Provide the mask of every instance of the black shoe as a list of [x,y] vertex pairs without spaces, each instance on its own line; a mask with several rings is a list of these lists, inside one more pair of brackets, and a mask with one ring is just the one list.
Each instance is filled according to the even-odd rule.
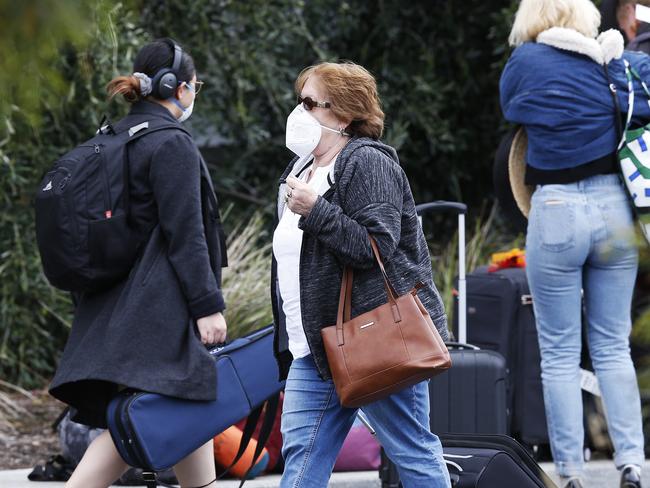
[[576,477],[572,477],[574,478],[561,478],[562,484],[562,488],[584,488],[582,483],[580,479]]
[[36,465],[31,473],[27,474],[30,481],[67,481],[70,477],[75,467],[73,463],[69,461],[61,455],[56,455],[51,457],[44,465]]
[[640,471],[636,466],[625,466],[621,473],[621,477],[620,488],[641,488]]

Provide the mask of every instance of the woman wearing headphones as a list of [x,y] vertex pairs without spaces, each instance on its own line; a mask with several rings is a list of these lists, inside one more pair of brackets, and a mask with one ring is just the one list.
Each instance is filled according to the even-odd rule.
[[[115,132],[134,131],[145,122],[164,123],[167,128],[143,136],[128,146],[131,225],[143,238],[140,256],[126,279],[105,291],[78,295],[71,332],[50,390],[51,394],[73,408],[73,420],[95,427],[106,427],[106,407],[113,396],[124,387],[193,400],[213,400],[216,394],[216,374],[213,361],[204,345],[224,342],[226,335],[226,323],[222,313],[225,306],[220,288],[221,268],[225,255],[217,210],[206,195],[211,183],[203,161],[193,140],[180,124],[190,116],[199,87],[192,58],[169,38],[148,43],[137,54],[132,75],[114,78],[107,86],[111,98],[120,94],[133,105],[128,115],[112,127]],[[105,431],[93,441],[66,485],[70,488],[105,488],[129,468],[118,454],[109,432]],[[176,465],[174,469],[182,487],[207,487],[216,485],[212,440]]]

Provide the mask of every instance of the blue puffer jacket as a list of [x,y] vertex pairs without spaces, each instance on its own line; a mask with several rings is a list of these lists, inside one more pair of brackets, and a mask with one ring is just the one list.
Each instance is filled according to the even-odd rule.
[[[616,149],[617,135],[614,123],[614,105],[602,63],[608,62],[609,74],[617,89],[621,112],[628,113],[628,89],[622,57],[628,60],[644,80],[650,83],[650,57],[642,53],[623,51],[622,37],[615,31],[606,31],[596,40],[566,28],[553,28],[540,34],[535,42],[528,42],[516,48],[507,63],[500,80],[501,107],[506,120],[526,126],[528,138],[527,163],[536,169],[553,170],[579,166],[610,154]],[[635,82],[634,118],[637,122],[650,121],[650,106],[639,82]]]

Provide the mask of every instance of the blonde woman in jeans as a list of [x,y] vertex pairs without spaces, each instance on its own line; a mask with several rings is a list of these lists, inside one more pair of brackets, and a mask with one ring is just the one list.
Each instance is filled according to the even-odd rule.
[[[637,269],[637,257],[631,208],[617,168],[616,147],[618,142],[615,111],[603,65],[607,63],[610,76],[617,87],[621,110],[627,112],[627,85],[622,57],[628,60],[646,81],[650,81],[650,58],[644,54],[623,52],[623,39],[617,31],[607,31],[596,39],[600,18],[599,12],[589,0],[521,0],[509,41],[515,48],[502,74],[500,86],[502,108],[507,120],[524,125],[528,138],[526,182],[537,187],[532,198],[526,242],[527,272],[534,304],[540,345],[544,397],[553,458],[564,487],[577,488],[584,486],[583,419],[580,372],[583,290],[589,349],[607,412],[608,428],[615,447],[614,463],[621,472],[621,488],[639,488],[644,449],[639,392],[629,347],[631,301]],[[648,104],[639,102],[635,115],[650,121]]]

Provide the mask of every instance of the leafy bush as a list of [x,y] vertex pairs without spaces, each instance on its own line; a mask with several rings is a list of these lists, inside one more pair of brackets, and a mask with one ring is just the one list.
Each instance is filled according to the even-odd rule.
[[302,68],[320,61],[352,60],[368,68],[376,76],[386,116],[385,141],[397,148],[418,202],[444,198],[464,201],[476,208],[491,194],[490,164],[501,133],[501,118],[498,100],[498,78],[507,53],[506,40],[515,0],[469,0],[464,2],[392,1],[278,0],[273,2],[254,0],[243,2],[216,0],[195,0],[189,5],[160,1],[147,3],[142,12],[143,22],[155,36],[172,35],[195,57],[200,77],[208,83],[197,101],[195,125],[196,130],[220,133],[229,144],[211,160],[218,167],[221,191],[246,196],[272,207],[274,183],[291,154],[284,147],[284,121],[296,102],[292,84]]
[[[62,2],[25,0],[13,13],[1,9],[3,83],[2,99],[9,98],[0,115],[0,191],[4,211],[0,215],[0,376],[27,387],[41,385],[53,372],[70,324],[71,303],[66,295],[51,289],[41,273],[33,226],[32,194],[42,174],[57,157],[92,134],[104,112],[116,119],[127,109],[126,104],[108,103],[103,95],[104,84],[115,75],[129,73],[135,51],[151,38],[172,34],[193,54],[206,87],[199,96],[193,126],[203,144],[223,203],[236,203],[226,225],[233,228],[256,207],[272,214],[277,178],[291,154],[284,147],[284,123],[295,102],[292,82],[303,67],[322,60],[348,59],[364,65],[376,75],[387,116],[385,141],[397,147],[418,201],[445,198],[465,200],[475,210],[490,193],[489,167],[500,133],[497,81],[506,53],[505,41],[514,0],[469,0],[465,2],[429,2],[302,0],[251,1],[209,0],[126,2],[67,0]],[[41,29],[21,33],[34,42],[18,43],[12,33],[21,15],[29,19],[36,11]],[[243,253],[243,261],[261,264],[268,249]],[[241,297],[234,274],[225,283],[233,297]],[[21,98],[19,90],[30,88],[38,97]],[[267,269],[260,266],[257,283],[268,283],[260,279]],[[269,229],[257,216],[253,226]],[[33,59],[35,64],[22,70],[20,64]],[[261,321],[268,320],[268,309],[259,315]],[[241,327],[253,326],[257,316]],[[246,322],[244,310],[236,315]],[[260,287],[259,300],[267,300]]]
[[144,32],[133,23],[133,17],[119,4],[99,3],[95,12],[91,41],[82,51],[70,44],[60,47],[60,57],[51,68],[58,74],[57,79],[66,89],[63,98],[43,97],[40,101],[39,124],[33,124],[33,113],[27,108],[11,105],[11,112],[0,120],[5,134],[0,144],[0,196],[3,210],[0,214],[0,345],[0,377],[27,387],[41,386],[51,375],[66,338],[71,318],[71,303],[67,295],[50,287],[42,273],[35,237],[32,198],[41,177],[56,159],[72,147],[92,136],[103,112],[118,116],[125,108],[108,102],[102,95],[105,83],[116,73],[130,69],[132,52],[143,43]]

